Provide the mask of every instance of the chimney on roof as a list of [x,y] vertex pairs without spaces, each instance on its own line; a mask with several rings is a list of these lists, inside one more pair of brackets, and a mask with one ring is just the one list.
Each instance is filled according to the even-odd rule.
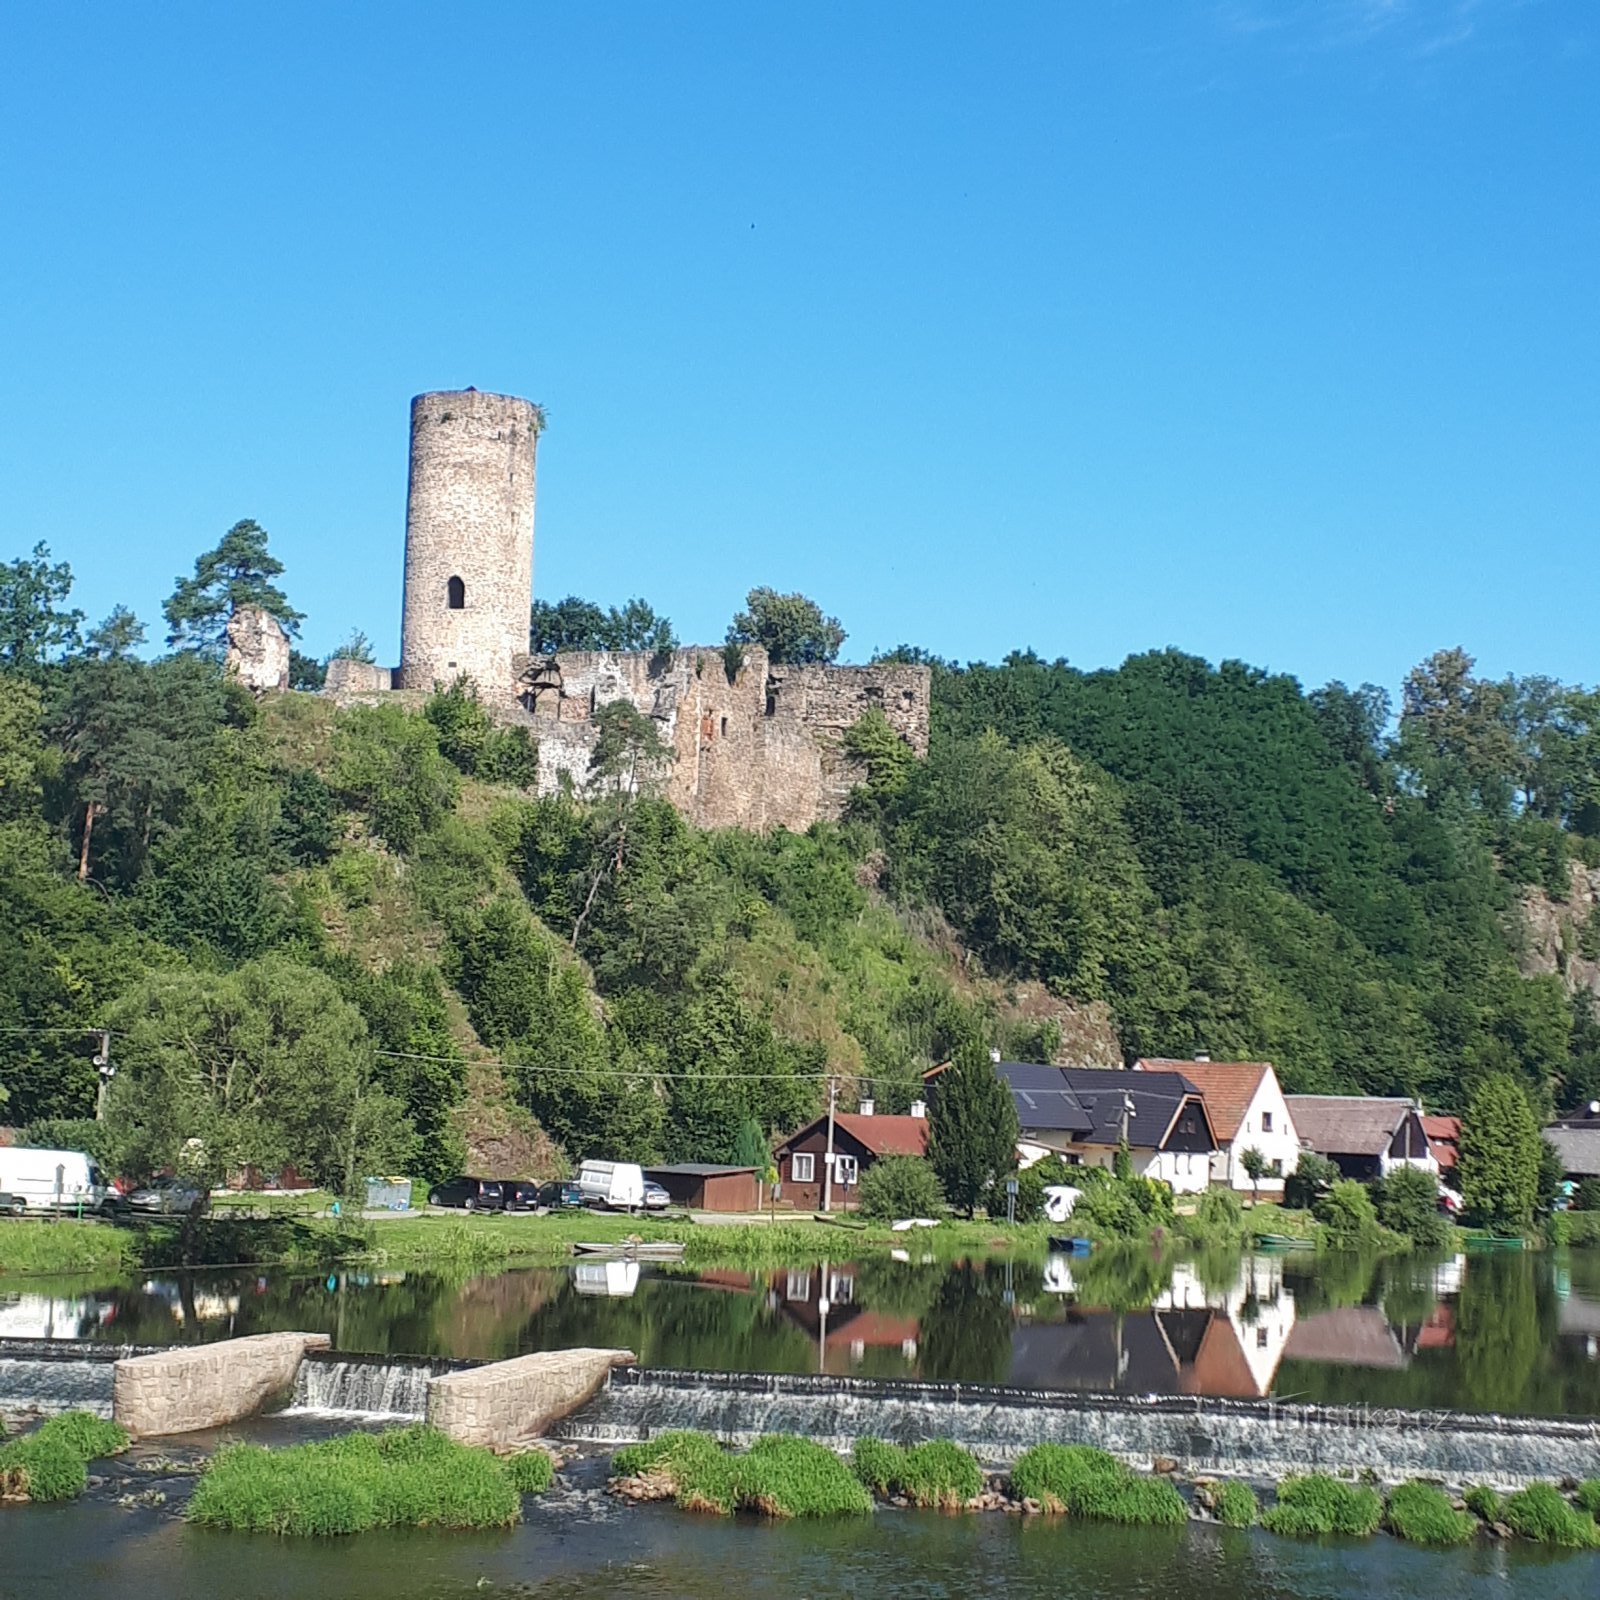
[[909,1109],[910,1116],[917,1119],[925,1119],[927,1114],[927,1105],[924,1100],[918,1099],[911,1102]]
[[997,1065],[1001,1062],[1001,1053],[998,1047],[990,1047],[989,1056],[992,1064]]
[[1208,1053],[1196,1053],[1193,1058],[1194,1062],[1199,1063],[1209,1063],[1211,1059]]
[[859,1101],[859,1114],[868,1117],[875,1115],[875,1101],[871,1098],[864,1098]]

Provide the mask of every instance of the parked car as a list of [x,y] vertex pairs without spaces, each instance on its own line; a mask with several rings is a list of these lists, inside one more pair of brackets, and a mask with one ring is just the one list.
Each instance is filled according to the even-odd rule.
[[131,1210],[150,1214],[178,1214],[191,1211],[204,1199],[204,1191],[192,1182],[172,1176],[162,1176],[154,1179],[147,1185],[134,1189],[125,1196],[121,1203]]
[[603,1161],[584,1161],[576,1180],[587,1205],[617,1209],[633,1210],[643,1205],[645,1181],[639,1164]]
[[667,1190],[657,1183],[646,1179],[643,1188],[643,1206],[648,1210],[666,1209],[671,1203]]
[[498,1181],[460,1175],[436,1186],[429,1191],[428,1202],[432,1206],[459,1208],[467,1210],[504,1210],[503,1185]]
[[105,1209],[111,1192],[95,1161],[84,1152],[16,1146],[0,1147],[0,1191],[20,1199],[27,1210],[95,1211]]
[[538,1209],[540,1188],[537,1183],[521,1180],[500,1180],[503,1200],[503,1209],[507,1211],[532,1211]]
[[538,1204],[543,1209],[555,1211],[570,1209],[581,1209],[585,1203],[583,1191],[574,1180],[552,1180],[540,1185],[538,1192]]

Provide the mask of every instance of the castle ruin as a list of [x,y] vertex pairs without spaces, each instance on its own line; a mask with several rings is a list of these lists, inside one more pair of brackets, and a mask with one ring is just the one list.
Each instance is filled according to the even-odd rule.
[[399,692],[417,699],[464,676],[471,679],[483,704],[502,722],[525,724],[538,742],[538,793],[585,787],[597,732],[594,717],[599,707],[623,698],[656,721],[675,756],[664,792],[698,826],[802,830],[818,819],[836,818],[864,771],[845,749],[844,734],[863,715],[876,707],[919,757],[928,751],[930,675],[926,667],[884,665],[866,667],[774,664],[761,647],[745,646],[738,661],[726,660],[722,646],[684,647],[668,653],[577,652],[535,657],[528,649],[533,586],[535,463],[542,413],[528,400],[471,391],[425,393],[413,399],[400,666],[391,670],[337,658],[329,664],[326,692],[345,703]]

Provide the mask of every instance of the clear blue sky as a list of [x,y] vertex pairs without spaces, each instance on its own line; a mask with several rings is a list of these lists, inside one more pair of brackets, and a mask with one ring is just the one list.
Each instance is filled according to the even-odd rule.
[[408,401],[417,390],[473,385],[537,398],[551,417],[540,460],[536,592],[651,599],[689,640],[716,641],[749,585],[805,589],[843,619],[853,659],[906,639],[967,660],[1026,646],[1091,667],[1166,643],[1300,675],[1389,684],[1432,649],[1461,642],[1489,669],[1600,679],[1600,9],[1585,0],[1293,0],[1022,5],[834,4],[78,5],[12,0],[0,53],[0,558],[45,539],[79,574],[78,602],[96,618],[124,599],[152,626],[177,574],[240,516],[266,525],[318,655],[360,626],[392,660],[398,637]]

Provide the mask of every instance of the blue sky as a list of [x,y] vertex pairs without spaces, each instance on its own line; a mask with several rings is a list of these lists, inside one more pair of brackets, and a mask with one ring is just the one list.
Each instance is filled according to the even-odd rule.
[[1432,649],[1463,643],[1486,669],[1600,679],[1600,11],[1583,0],[1343,0],[961,6],[928,4],[72,5],[13,0],[0,57],[0,558],[44,540],[79,573],[78,602],[95,617],[125,599],[153,626],[175,576],[240,516],[266,525],[318,655],[360,626],[392,660],[398,637],[408,398],[421,389],[473,385],[537,398],[551,416],[540,454],[536,592],[650,598],[690,640],[716,641],[751,584],[809,591],[847,624],[851,658],[906,639],[966,660],[1026,647],[1091,668],[1167,643],[1299,675],[1389,684]]

